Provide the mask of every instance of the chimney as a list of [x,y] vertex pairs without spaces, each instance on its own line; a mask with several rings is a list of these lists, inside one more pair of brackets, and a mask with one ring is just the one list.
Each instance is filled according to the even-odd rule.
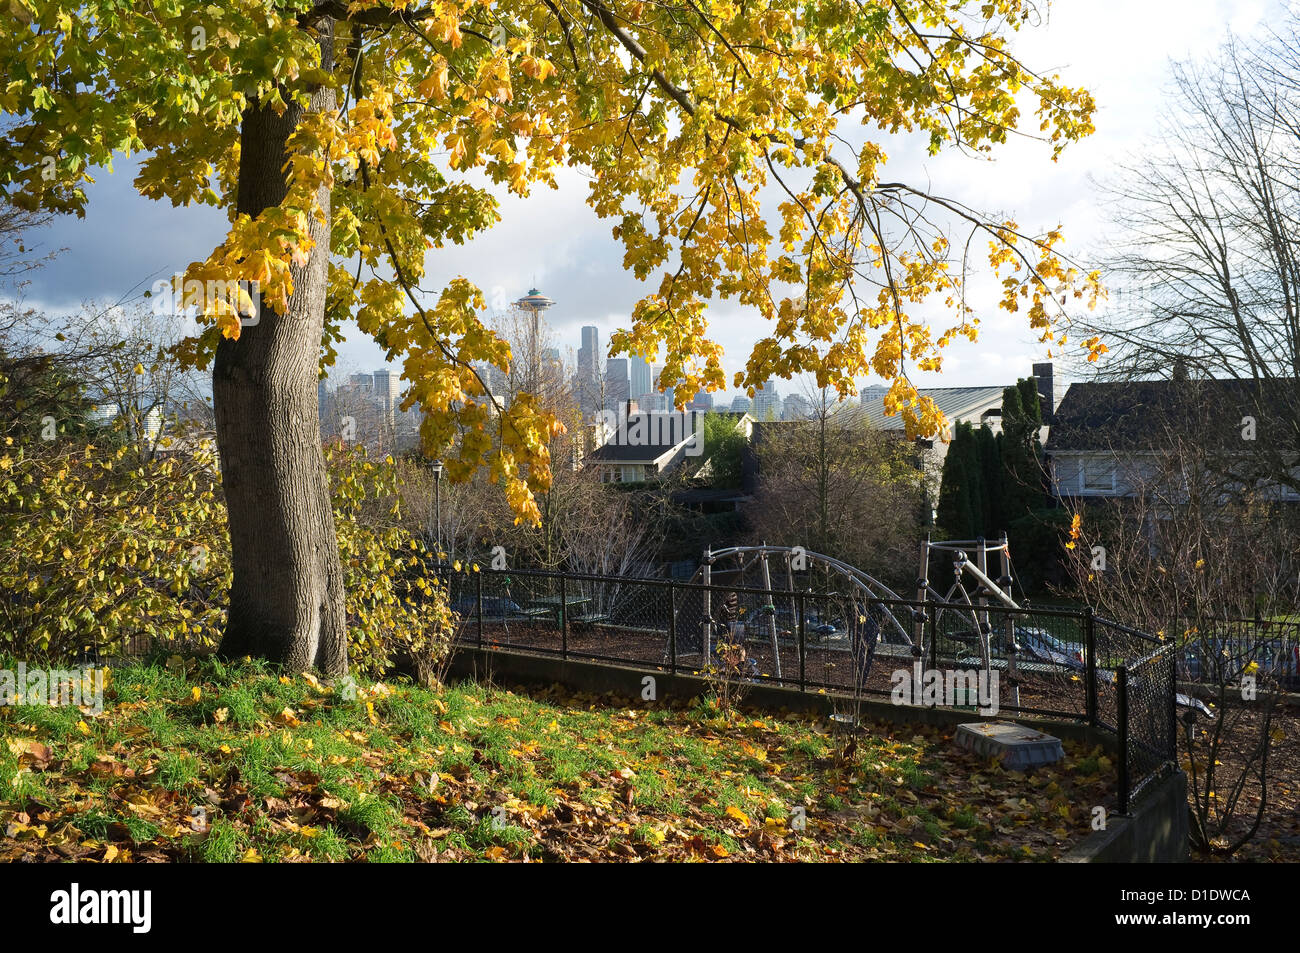
[[1032,375],[1036,381],[1036,387],[1040,401],[1043,422],[1050,425],[1053,421],[1055,405],[1054,394],[1053,362],[1032,364]]

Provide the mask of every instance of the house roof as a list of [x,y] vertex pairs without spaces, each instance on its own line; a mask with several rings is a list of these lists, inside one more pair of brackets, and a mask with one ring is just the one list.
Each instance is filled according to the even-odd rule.
[[[973,416],[977,416],[988,410],[996,410],[1000,412],[1004,386],[991,386],[942,388],[919,388],[918,394],[932,399],[948,421],[953,422]],[[901,413],[890,416],[885,413],[884,395],[863,396],[861,404],[873,428],[888,431],[905,429]]]
[[1299,394],[1296,380],[1264,381],[1208,379],[1179,381],[1087,382],[1071,384],[1056,411],[1045,450],[1049,453],[1116,450],[1143,451],[1167,447],[1171,437],[1181,434],[1226,447],[1241,446],[1244,417],[1255,417],[1257,439],[1268,439],[1265,435],[1270,420],[1294,420]]
[[703,440],[703,412],[687,411],[683,413],[634,413],[620,420],[615,434],[605,443],[590,453],[588,460],[604,464],[653,462],[682,444],[697,432]]

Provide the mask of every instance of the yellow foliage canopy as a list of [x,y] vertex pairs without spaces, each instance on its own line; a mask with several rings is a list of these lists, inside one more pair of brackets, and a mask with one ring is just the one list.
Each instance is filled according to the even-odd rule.
[[[522,518],[537,519],[533,493],[550,485],[547,439],[562,427],[527,398],[496,409],[470,362],[509,366],[510,348],[484,324],[482,294],[462,277],[431,298],[420,291],[428,250],[463,241],[499,220],[496,194],[552,185],[560,165],[589,172],[589,202],[625,247],[624,265],[642,279],[658,277],[611,348],[664,360],[660,385],[682,394],[725,386],[720,347],[709,337],[706,303],[730,298],[763,316],[765,327],[734,386],[805,372],[847,397],[868,373],[893,381],[887,402],[913,433],[937,431],[943,418],[907,381],[906,369],[939,370],[949,342],[978,334],[978,321],[962,292],[967,240],[952,241],[931,215],[988,236],[988,265],[1004,278],[1000,307],[1026,315],[1045,340],[1064,345],[1064,303],[1071,297],[1095,300],[1102,288],[1061,259],[1059,229],[1037,236],[881,175],[888,161],[874,133],[924,135],[931,149],[990,150],[1020,126],[1027,105],[1052,155],[1092,130],[1092,96],[1027,68],[1010,52],[1009,39],[1035,13],[1031,0],[771,0],[757,5],[721,0],[553,0],[529,5],[480,0],[230,0],[222,4],[9,0],[11,28],[0,35],[0,109],[13,120],[0,135],[0,180],[17,203],[80,213],[91,168],[111,165],[113,151],[144,154],[136,187],[151,198],[212,204],[232,210],[228,236],[184,277],[231,288],[255,280],[271,312],[282,312],[294,290],[288,267],[316,252],[307,230],[323,189],[331,194],[330,268],[323,361],[331,361],[340,323],[352,317],[403,366],[410,397],[430,415],[422,437],[458,480],[487,464]],[[286,200],[254,217],[234,213],[241,115],[252,104],[305,103],[322,84],[335,88],[338,112],[306,113],[291,139]],[[204,301],[209,331],[184,351],[196,363],[210,356],[219,335],[239,336],[241,304],[235,292]],[[332,34],[332,69],[322,68],[322,37]],[[1093,338],[1084,343],[1093,358],[1105,348]]]

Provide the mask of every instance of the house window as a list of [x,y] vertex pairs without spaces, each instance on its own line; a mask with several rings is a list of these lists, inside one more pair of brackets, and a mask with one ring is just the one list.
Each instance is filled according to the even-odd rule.
[[1112,462],[1104,459],[1085,460],[1083,466],[1083,486],[1085,490],[1095,490],[1114,491],[1114,468]]
[[623,467],[616,467],[604,468],[602,475],[603,482],[608,483],[616,483],[623,482]]

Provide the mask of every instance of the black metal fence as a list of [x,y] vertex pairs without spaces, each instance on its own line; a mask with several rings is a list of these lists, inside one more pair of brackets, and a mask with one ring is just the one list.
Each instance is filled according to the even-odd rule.
[[1148,786],[1171,768],[1176,749],[1175,670],[1175,644],[1165,643],[1141,658],[1120,665],[1116,672],[1117,727],[1120,753],[1119,774],[1119,812],[1128,813],[1130,805]]
[[1286,620],[1202,618],[1198,620],[1179,619],[1170,624],[1167,633],[1179,646],[1175,662],[1178,681],[1213,685],[1239,682],[1243,674],[1253,674],[1261,684],[1275,684],[1284,691],[1300,691],[1300,622]]
[[1075,721],[1115,733],[1121,747],[1120,800],[1122,812],[1150,781],[1174,764],[1174,644],[1096,616],[1089,609],[1025,608],[867,598],[859,592],[817,592],[528,570],[445,571],[441,573],[460,623],[457,639],[461,645],[624,665],[677,674],[706,674],[717,662],[718,642],[740,647],[728,656],[738,677],[810,692],[840,693],[969,710],[984,715],[1033,715]]

